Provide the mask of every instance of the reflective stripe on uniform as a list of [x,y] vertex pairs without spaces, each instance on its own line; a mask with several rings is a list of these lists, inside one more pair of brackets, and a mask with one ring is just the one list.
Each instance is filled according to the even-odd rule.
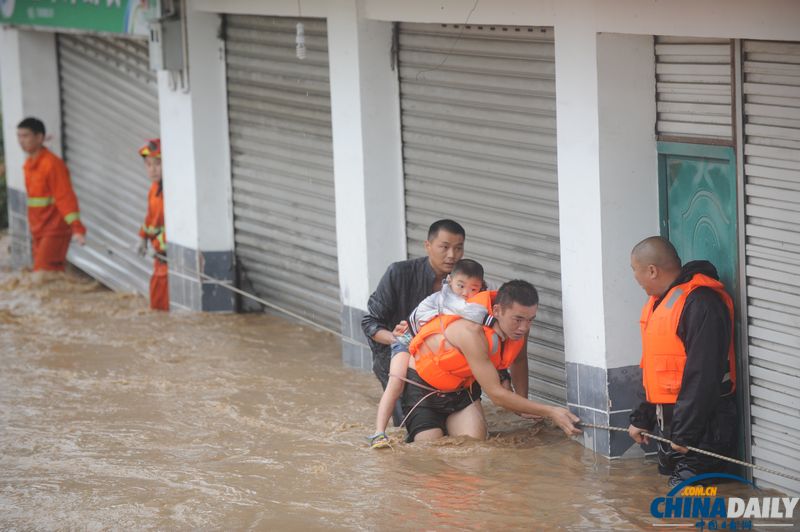
[[64,217],[65,221],[68,225],[80,219],[80,213],[78,212],[73,212],[68,214]]
[[158,235],[157,240],[159,244],[162,252],[166,250],[166,244],[164,236],[164,232],[163,231]]
[[55,200],[53,196],[49,196],[45,197],[27,197],[27,207],[45,207],[54,204]]
[[164,226],[151,226],[141,225],[141,229],[146,235],[154,237],[164,232]]

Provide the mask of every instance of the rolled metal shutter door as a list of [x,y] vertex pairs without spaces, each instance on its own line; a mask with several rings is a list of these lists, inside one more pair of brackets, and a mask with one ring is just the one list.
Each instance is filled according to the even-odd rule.
[[731,41],[726,39],[655,36],[657,112],[657,134],[662,137],[684,137],[706,139],[722,139],[729,142],[733,140],[732,116],[733,112],[732,81],[732,54]]
[[[227,80],[232,161],[233,202],[236,256],[242,282],[264,298],[301,315],[338,330],[341,322],[336,239],[329,79],[326,24],[324,20],[230,15],[225,17]],[[301,60],[296,57],[295,43],[296,23],[304,22],[307,57]]]
[[[800,476],[800,43],[744,41],[743,89],[745,121],[746,271],[752,442],[752,455],[756,464]],[[800,493],[800,483],[754,469],[760,486],[772,486],[794,494]]]
[[528,348],[532,396],[556,403],[565,404],[565,362],[562,318],[557,188],[555,84],[553,30],[544,28],[485,26],[447,26],[427,24],[400,24],[399,60],[408,248],[410,257],[420,256],[429,225],[438,218],[452,218],[463,224],[467,232],[466,257],[480,261],[493,285],[515,278],[529,280],[540,290],[540,305]]
[[138,149],[147,138],[159,137],[158,99],[155,74],[149,69],[148,48],[146,41],[123,38],[60,34],[57,40],[62,112],[64,158],[69,167],[74,188],[79,200],[82,220],[88,230],[87,247],[71,246],[69,261],[113,289],[146,293],[153,262],[134,253],[139,240],[138,232],[146,213],[149,183]]

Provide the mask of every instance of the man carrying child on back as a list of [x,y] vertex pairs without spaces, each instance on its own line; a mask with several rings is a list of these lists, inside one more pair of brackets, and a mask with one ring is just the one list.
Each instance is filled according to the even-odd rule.
[[[389,266],[368,302],[367,312],[361,322],[363,332],[369,342],[373,359],[373,371],[384,389],[387,385],[391,354],[390,347],[396,339],[393,330],[402,320],[406,320],[415,307],[429,295],[440,290],[443,282],[457,261],[461,259],[464,253],[465,231],[461,225],[451,219],[443,219],[434,222],[430,225],[424,245],[426,256],[397,262]],[[398,404],[394,414],[395,424],[399,425],[402,415]]]
[[474,303],[467,303],[468,299],[485,288],[483,267],[476,261],[469,259],[462,259],[456,263],[441,290],[432,294],[422,301],[410,315],[408,322],[403,321],[393,330],[397,340],[391,345],[391,358],[388,383],[380,401],[377,414],[375,435],[367,437],[373,449],[389,447],[389,441],[385,433],[386,427],[396,403],[402,394],[410,357],[408,347],[414,335],[425,325],[439,315],[458,315],[475,323],[491,325],[491,317],[484,306]]
[[482,389],[495,405],[520,414],[546,417],[570,436],[581,433],[574,425],[581,420],[566,409],[537,403],[514,393],[502,386],[497,371],[511,367],[521,358],[528,334],[538,309],[538,293],[531,284],[523,280],[514,280],[504,283],[497,292],[483,291],[470,299],[469,303],[478,303],[495,318],[492,326],[478,324],[465,319],[458,315],[441,315],[427,323],[415,336],[409,346],[410,355],[407,376],[408,384],[403,391],[402,404],[407,420],[408,442],[437,439],[445,435],[486,439],[487,429],[480,401]]

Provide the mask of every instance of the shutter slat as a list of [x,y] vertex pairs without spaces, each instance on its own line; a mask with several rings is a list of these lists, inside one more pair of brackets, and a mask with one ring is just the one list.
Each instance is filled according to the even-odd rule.
[[83,247],[71,246],[69,260],[103,283],[117,290],[147,294],[153,261],[138,256],[134,250],[139,239],[138,230],[144,219],[147,206],[147,194],[150,184],[137,151],[146,139],[159,136],[158,98],[155,74],[149,68],[147,42],[132,39],[71,34],[59,34],[57,38],[62,114],[64,157],[70,170],[73,185],[81,206],[81,219],[89,233],[89,245]]
[[[800,460],[796,460],[800,432],[800,287],[800,159],[800,44],[743,40],[744,60],[743,65],[744,129],[745,207],[747,216],[745,253],[746,259],[748,334],[752,436],[752,454],[756,464],[785,471],[796,476],[800,475]],[[760,487],[774,487],[792,494],[800,493],[800,483],[754,469],[754,475]]]
[[729,141],[733,140],[732,111],[731,105],[733,100],[731,80],[732,69],[730,40],[657,36],[655,40],[657,117],[656,128],[658,135],[688,137],[703,139],[723,139]]
[[232,168],[234,235],[237,262],[245,282],[260,296],[298,314],[336,330],[340,329],[341,312],[336,241],[332,142],[326,23],[322,20],[302,19],[305,28],[307,55],[305,60],[296,59],[294,39],[298,19],[275,17],[228,15],[226,19],[226,62]]
[[466,257],[476,259],[484,266],[489,284],[496,287],[508,279],[521,278],[532,282],[540,292],[540,306],[528,346],[531,395],[543,400],[563,404],[566,399],[561,295],[556,148],[555,93],[553,31],[549,29],[510,27],[493,29],[472,27],[461,30],[439,25],[401,23],[399,64],[408,246],[410,257],[420,256],[428,227],[436,219],[453,218],[467,229]]

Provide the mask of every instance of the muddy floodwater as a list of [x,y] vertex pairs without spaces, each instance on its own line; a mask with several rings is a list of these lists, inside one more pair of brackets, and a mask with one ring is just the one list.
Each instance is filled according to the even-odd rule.
[[372,451],[363,438],[371,431],[380,388],[373,376],[341,367],[339,343],[334,337],[268,314],[222,315],[150,312],[142,297],[110,292],[91,280],[75,275],[36,276],[0,268],[0,470],[0,529],[180,530],[445,530],[654,529],[649,503],[667,491],[653,464],[643,458],[613,461],[598,457],[543,423],[535,424],[486,405],[492,436],[488,443],[451,438],[427,445],[401,443],[403,432],[392,429],[393,449]]

